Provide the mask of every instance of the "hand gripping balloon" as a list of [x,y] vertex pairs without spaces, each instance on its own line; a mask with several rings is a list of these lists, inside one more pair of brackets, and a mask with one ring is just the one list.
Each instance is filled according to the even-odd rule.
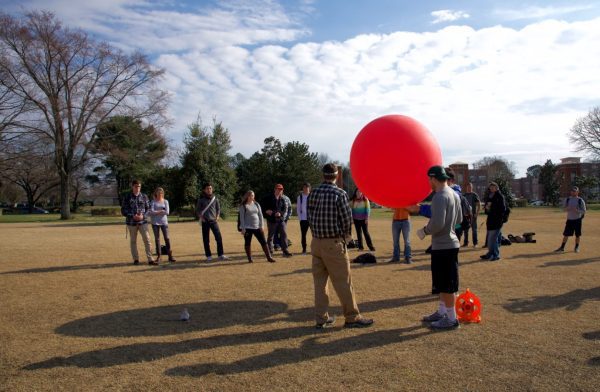
[[373,120],[362,129],[356,137],[353,143],[350,156],[350,165],[352,176],[357,187],[371,200],[386,207],[397,208],[413,205],[420,202],[428,196],[431,190],[426,171],[432,166],[442,164],[441,152],[438,144],[434,137],[422,124],[407,116],[399,115],[387,115]]
[[478,323],[482,320],[480,314],[482,307],[479,298],[474,294],[470,292],[469,288],[467,288],[466,291],[458,296],[455,307],[457,316],[460,322],[474,322]]

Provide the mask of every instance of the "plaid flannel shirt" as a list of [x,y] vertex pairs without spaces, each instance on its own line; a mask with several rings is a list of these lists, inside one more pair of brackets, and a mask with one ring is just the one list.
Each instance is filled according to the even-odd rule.
[[339,188],[334,183],[324,182],[311,192],[308,198],[307,207],[308,220],[314,238],[344,238],[350,235],[351,230],[352,218],[351,210],[348,197],[345,191]]
[[[150,209],[150,202],[148,196],[140,192],[137,196],[130,192],[124,199],[121,207],[121,211],[122,215],[126,217],[126,225],[133,225],[133,226],[147,223],[146,216]],[[138,213],[143,214],[143,220],[139,221],[134,221],[133,216]]]

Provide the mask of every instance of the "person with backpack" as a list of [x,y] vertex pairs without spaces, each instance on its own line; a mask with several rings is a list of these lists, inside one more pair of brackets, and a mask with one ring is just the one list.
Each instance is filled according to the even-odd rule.
[[464,233],[470,229],[472,215],[471,210],[471,206],[466,198],[462,194],[462,190],[460,185],[456,184],[454,171],[450,167],[445,168],[446,173],[449,177],[447,182],[449,187],[455,191],[459,197],[461,202],[461,209],[463,213],[463,218],[460,223],[456,228],[456,235],[460,243],[463,232]]
[[275,262],[268,248],[264,233],[263,216],[260,205],[255,200],[255,196],[254,191],[250,190],[245,193],[239,208],[239,228],[241,233],[244,237],[244,245],[249,264],[254,262],[253,261],[251,250],[251,242],[253,235],[258,240],[267,259],[271,263]]
[[488,189],[489,193],[486,199],[485,207],[485,211],[487,215],[486,225],[487,231],[487,240],[488,252],[484,255],[480,256],[481,259],[492,261],[500,260],[500,253],[501,229],[507,218],[507,208],[504,196],[502,194],[499,190],[498,184],[494,182],[490,182]]
[[586,210],[586,206],[584,200],[579,195],[579,189],[577,186],[573,186],[570,192],[570,196],[566,198],[564,205],[564,209],[567,213],[567,218],[564,229],[562,242],[559,248],[554,251],[557,252],[564,252],[564,249],[569,237],[575,235],[575,246],[574,251],[579,252],[580,239],[582,232],[582,223]]
[[221,234],[218,223],[218,220],[220,216],[220,205],[218,200],[214,194],[212,184],[208,183],[204,184],[202,193],[196,205],[196,213],[199,219],[202,231],[202,236],[205,253],[207,261],[212,261],[212,253],[210,247],[210,241],[209,234],[211,230],[217,244],[217,252],[219,260],[223,261],[229,259],[224,254],[223,243]]

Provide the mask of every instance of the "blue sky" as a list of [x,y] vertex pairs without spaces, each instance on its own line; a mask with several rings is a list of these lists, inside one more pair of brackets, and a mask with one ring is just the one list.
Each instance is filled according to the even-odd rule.
[[498,155],[515,162],[520,175],[532,164],[580,154],[573,152],[566,136],[574,122],[600,103],[600,3],[591,0],[551,1],[376,1],[308,0],[288,1],[262,0],[202,1],[91,0],[76,2],[69,0],[23,0],[19,2],[1,0],[1,10],[16,15],[24,9],[44,9],[52,11],[68,25],[81,28],[127,51],[140,49],[149,55],[155,65],[167,70],[162,86],[173,94],[170,112],[174,125],[164,133],[178,146],[187,127],[200,114],[207,125],[214,116],[231,131],[233,152],[248,156],[262,147],[264,138],[274,135],[283,142],[296,141],[307,143],[314,152],[324,153],[341,162],[347,162],[353,139],[363,126],[378,116],[395,113],[408,115],[424,123],[436,137],[442,149],[445,164],[460,161],[471,163],[485,156]]

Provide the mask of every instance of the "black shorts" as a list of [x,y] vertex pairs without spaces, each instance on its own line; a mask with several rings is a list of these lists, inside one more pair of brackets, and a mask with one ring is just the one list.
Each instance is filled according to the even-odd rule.
[[459,248],[452,249],[432,250],[431,253],[432,289],[432,294],[447,293],[454,293],[458,292],[459,286],[458,263],[458,256]]
[[573,236],[574,233],[576,237],[581,237],[582,219],[580,218],[578,219],[572,220],[568,220],[566,221],[565,228],[563,234],[565,236]]

